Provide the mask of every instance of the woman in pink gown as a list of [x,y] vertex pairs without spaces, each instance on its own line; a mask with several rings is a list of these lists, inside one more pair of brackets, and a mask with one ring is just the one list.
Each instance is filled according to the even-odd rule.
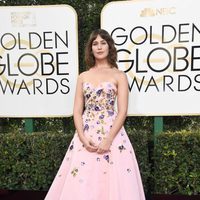
[[[145,200],[142,182],[135,154],[129,139],[123,125],[126,117],[128,102],[128,83],[125,73],[117,69],[117,54],[112,37],[104,29],[99,29],[92,32],[86,46],[85,56],[87,65],[89,69],[85,72],[81,73],[78,78],[74,106],[74,120],[76,131],[58,172],[44,200]],[[117,96],[117,112],[114,105]]]

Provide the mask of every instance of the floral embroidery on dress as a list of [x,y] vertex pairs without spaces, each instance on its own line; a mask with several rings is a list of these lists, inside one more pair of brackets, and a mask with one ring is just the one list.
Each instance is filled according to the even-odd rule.
[[74,178],[76,176],[78,172],[78,168],[74,168],[71,172],[71,173],[73,176]]
[[[90,83],[83,83],[88,87],[83,87],[83,90],[85,98],[85,104],[86,110],[90,110],[99,111],[103,110],[108,112],[108,114],[112,115],[114,114],[113,109],[114,111],[114,104],[116,95],[116,91],[112,86],[108,84],[108,87],[111,89],[105,90],[102,88],[103,86],[101,88],[93,88]],[[95,90],[96,89],[96,92],[92,92]],[[98,96],[98,101],[97,99]]]
[[72,149],[73,150],[74,147],[73,142],[72,143],[69,148],[71,152]]
[[87,124],[86,123],[83,129],[83,131],[88,131],[89,129],[89,125]]
[[125,145],[121,145],[118,147],[120,151],[120,153],[124,150],[125,150],[127,149],[123,146]]
[[102,139],[102,137],[98,137],[98,141],[101,141]]
[[85,164],[86,163],[82,161],[81,164],[81,166],[84,166]]
[[100,159],[98,156],[96,159],[99,163]]
[[103,157],[109,164],[109,155],[104,155]]

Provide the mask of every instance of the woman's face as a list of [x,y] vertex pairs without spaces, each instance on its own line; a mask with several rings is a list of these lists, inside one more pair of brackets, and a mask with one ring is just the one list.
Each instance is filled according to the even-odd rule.
[[109,53],[109,46],[107,42],[107,41],[100,37],[102,36],[98,35],[94,41],[92,43],[92,51],[94,56],[96,60],[100,60],[107,59],[107,57]]

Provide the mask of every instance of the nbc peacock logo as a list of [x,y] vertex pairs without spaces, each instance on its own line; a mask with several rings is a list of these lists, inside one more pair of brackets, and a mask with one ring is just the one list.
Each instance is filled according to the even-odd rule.
[[174,7],[170,7],[168,8],[145,8],[141,11],[140,16],[141,17],[154,17],[160,15],[171,15],[176,14],[176,8]]

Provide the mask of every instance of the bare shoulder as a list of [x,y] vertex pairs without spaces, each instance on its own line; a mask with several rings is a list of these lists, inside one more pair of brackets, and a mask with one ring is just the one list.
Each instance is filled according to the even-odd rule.
[[118,84],[121,83],[125,83],[126,85],[127,81],[127,77],[125,73],[125,72],[122,71],[116,68],[114,71],[114,76],[118,83]]
[[89,71],[83,71],[85,72],[81,72],[78,77],[78,79],[80,82],[84,82],[84,81],[89,74]]

